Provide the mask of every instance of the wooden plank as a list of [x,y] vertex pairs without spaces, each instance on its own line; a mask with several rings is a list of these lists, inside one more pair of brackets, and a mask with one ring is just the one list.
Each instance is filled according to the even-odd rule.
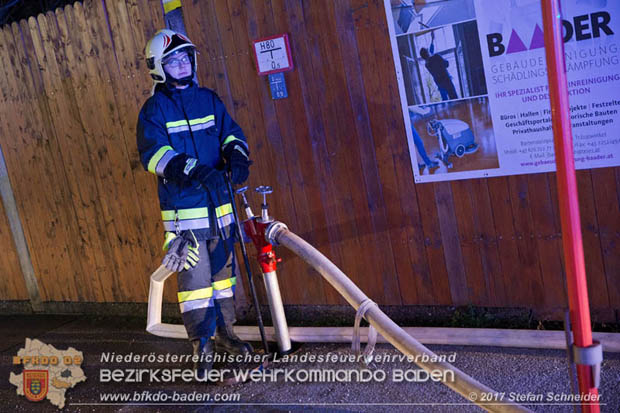
[[[4,204],[7,201],[3,199],[0,203],[0,247],[5,252],[0,258],[0,267],[2,270],[2,275],[0,278],[0,297],[6,300],[28,300],[29,296],[20,266],[18,254],[9,222],[5,209]],[[12,122],[12,111],[17,97],[9,94],[9,88],[6,83],[7,79],[6,70],[12,67],[4,64],[10,60],[7,54],[6,44],[9,40],[5,38],[5,34],[12,36],[9,30],[0,30],[0,63],[3,67],[0,70],[0,119],[6,120],[0,122],[0,145],[3,153],[7,152],[9,146],[5,141],[5,137],[11,136],[5,121]],[[4,177],[0,172],[0,179],[5,180],[10,184],[10,180],[8,176]]]
[[595,197],[593,181],[592,170],[583,170],[576,173],[579,198],[581,224],[583,248],[588,286],[588,293],[591,309],[605,309],[610,307],[609,287],[605,274],[605,265],[602,252],[602,240],[597,213],[597,207],[595,203]]
[[[7,165],[9,173],[17,188],[15,195],[31,257],[43,301],[50,300],[66,301],[79,299],[81,293],[76,286],[76,277],[82,271],[77,250],[77,240],[71,235],[75,233],[75,218],[70,208],[71,196],[66,189],[66,179],[53,130],[50,126],[50,114],[37,69],[45,64],[38,24],[34,17],[27,21],[21,20],[21,33],[17,24],[11,26],[13,41],[8,41],[6,45],[10,55],[15,57],[22,64],[13,64],[9,80],[12,95],[21,97],[14,108],[15,114],[10,119],[15,128],[12,137],[21,137],[21,145],[16,145],[14,150],[7,151]],[[5,27],[6,38],[11,37]]]
[[602,252],[609,295],[610,306],[618,310],[620,307],[620,244],[619,240],[620,218],[620,194],[618,191],[618,186],[615,180],[618,167],[614,168],[600,168],[591,170],[592,176],[593,190],[600,235]]
[[354,114],[358,114],[353,119],[357,134],[357,143],[368,204],[373,231],[383,237],[376,241],[379,245],[391,242],[394,265],[402,302],[406,304],[416,304],[422,301],[432,302],[432,294],[422,288],[420,292],[419,280],[429,275],[426,259],[422,251],[416,246],[421,244],[412,241],[421,239],[421,227],[415,228],[419,221],[419,212],[415,198],[415,191],[407,191],[413,196],[401,198],[402,204],[398,215],[399,221],[393,223],[389,221],[382,188],[373,139],[368,106],[364,92],[364,82],[351,5],[344,1],[334,2],[337,35],[348,87],[348,96]]
[[491,301],[489,293],[490,286],[487,282],[480,252],[481,244],[479,234],[480,230],[476,225],[479,221],[477,208],[474,206],[473,193],[473,181],[479,180],[452,181],[451,186],[453,201],[458,207],[454,209],[455,221],[458,228],[458,235],[463,263],[463,271],[466,277],[466,282],[465,291],[469,291],[469,301],[475,305],[483,305]]
[[[271,99],[271,94],[265,77],[258,77],[251,61],[245,75],[247,79],[255,79],[254,83],[250,83],[249,96],[259,96],[259,101],[250,106],[262,109],[252,114],[258,119],[265,119],[263,126],[265,132],[255,135],[262,144],[257,146],[257,154],[262,161],[260,167],[266,172],[266,176],[276,176],[277,202],[272,210],[292,220],[288,223],[291,230],[305,234],[313,228],[310,218],[309,204],[304,191],[304,181],[301,175],[299,159],[303,158],[299,153],[296,142],[296,132],[306,123],[302,111],[296,111],[295,106],[301,101],[292,92],[286,101],[275,101]],[[320,290],[314,303],[344,303],[337,293],[323,282],[316,284],[316,276],[309,272],[305,263],[297,257],[289,256],[282,268],[284,276],[281,278],[289,283],[284,285],[291,300],[298,304],[305,302],[304,296],[309,296],[308,292],[302,291],[296,286],[315,283]],[[241,49],[245,45],[251,45],[251,40],[272,34],[275,24],[271,4],[264,2],[252,2],[239,9],[239,5],[231,12],[232,16],[243,16],[247,22],[247,37],[237,36],[237,47]],[[300,280],[297,274],[303,274]],[[266,139],[259,139],[262,135]]]
[[467,282],[463,267],[463,260],[457,231],[458,227],[454,211],[455,208],[449,182],[441,182],[435,184],[435,197],[437,208],[447,272],[452,303],[455,305],[465,305],[471,303],[471,292]]
[[81,114],[85,129],[85,137],[92,155],[92,166],[101,197],[101,204],[112,255],[112,298],[118,301],[144,301],[146,297],[146,286],[142,283],[136,285],[130,277],[123,275],[144,273],[152,264],[145,259],[145,253],[139,239],[144,232],[140,218],[136,210],[137,201],[129,168],[129,164],[114,98],[105,65],[101,67],[100,60],[113,62],[114,57],[109,55],[109,40],[107,36],[97,34],[98,30],[94,25],[97,19],[105,19],[96,9],[97,4],[86,2],[83,8],[80,2],[65,10],[68,32],[73,36],[66,49],[74,56],[84,56],[80,61],[73,59],[74,65],[69,68],[72,78],[82,86],[75,89],[77,100],[82,103]]
[[524,235],[526,242],[535,244],[538,250],[539,263],[542,280],[543,302],[545,308],[558,308],[566,305],[566,291],[565,274],[563,270],[561,247],[561,241],[559,237],[560,229],[554,225],[558,222],[554,219],[547,174],[536,174],[527,176],[528,195],[529,207],[532,220],[529,237]]
[[[525,303],[532,305],[543,302],[544,298],[544,291],[540,271],[540,258],[535,243],[532,242],[534,238],[534,229],[532,224],[531,211],[528,192],[528,176],[524,175],[508,177],[516,240],[518,247],[521,271],[521,276],[523,279],[523,287],[527,293]],[[532,179],[539,179],[535,177]]]
[[[226,31],[219,22],[215,7],[217,2],[186,4],[183,8],[186,18],[186,28],[201,47],[201,52],[204,53],[204,59],[199,53],[199,63],[207,63],[208,70],[198,70],[200,83],[215,90],[226,106],[230,113],[234,115],[236,109],[234,104],[230,81],[231,74],[227,70],[227,56],[234,50],[228,50],[222,40],[222,36],[226,35]],[[225,2],[220,2],[220,10],[226,10]]]
[[417,198],[420,208],[424,238],[424,245],[426,252],[430,270],[434,300],[437,305],[451,305],[452,303],[449,280],[443,250],[443,242],[441,236],[439,219],[435,197],[434,184],[416,185]]
[[[316,83],[305,38],[308,34],[305,26],[300,19],[303,12],[298,3],[292,4],[278,1],[272,3],[273,18],[279,30],[290,33],[291,48],[295,61],[296,69],[287,76],[289,83],[290,108],[286,108],[287,102],[276,102],[276,108],[283,137],[288,143],[288,136],[298,143],[294,146],[288,147],[284,150],[291,151],[287,162],[296,162],[293,156],[299,154],[298,165],[291,169],[295,180],[299,186],[295,190],[303,193],[301,200],[306,200],[309,219],[304,224],[309,227],[300,235],[314,245],[346,273],[357,281],[361,276],[358,269],[349,262],[342,239],[342,233],[339,227],[341,211],[332,210],[333,200],[338,198],[334,188],[324,140],[325,132],[322,115],[317,102],[317,95],[309,90],[308,86]],[[331,287],[321,282],[324,292],[323,303],[341,303],[342,299]],[[282,122],[288,114],[292,115],[293,124]],[[315,278],[314,272],[309,269],[305,271],[309,277]],[[365,285],[361,285],[366,291],[371,290]]]
[[[338,215],[330,210],[329,191],[333,190],[325,165],[321,164],[325,154],[324,135],[322,119],[312,117],[311,112],[320,117],[320,109],[314,105],[315,96],[307,94],[307,82],[313,82],[309,58],[304,37],[308,35],[303,24],[299,19],[301,11],[298,4],[288,4],[282,1],[272,2],[272,16],[278,31],[290,33],[291,48],[296,69],[286,75],[288,80],[290,103],[282,101],[275,104],[283,139],[286,143],[287,161],[294,184],[293,192],[295,200],[295,205],[303,229],[302,236],[315,246],[325,255],[352,277],[358,277],[357,269],[349,264],[344,245],[340,241],[340,231],[337,227]],[[323,303],[334,304],[344,303],[342,298],[332,287],[321,281]],[[305,273],[311,279],[317,279],[314,270],[306,268]],[[287,142],[297,142],[292,145]]]
[[[324,35],[326,23],[334,16],[330,6],[332,2],[324,2],[321,7],[302,8],[306,22],[307,32],[305,38],[310,40],[306,44],[313,56],[312,62],[316,85],[313,89],[315,102],[323,102],[319,106],[325,132],[323,143],[334,185],[341,202],[330,208],[337,214],[338,230],[341,238],[345,264],[352,271],[377,279],[380,283],[370,286],[378,297],[382,294],[382,303],[401,303],[390,240],[386,233],[388,227],[375,232],[370,225],[370,214],[361,167],[361,163],[358,151],[350,150],[359,146],[357,134],[348,125],[353,124],[353,113],[348,99],[343,99],[348,93],[343,80],[345,76],[341,57],[336,42]],[[316,13],[322,9],[321,15]],[[308,6],[307,2],[301,6]]]
[[[385,108],[385,115],[388,120],[388,124],[393,126],[389,129],[388,140],[393,151],[400,150],[394,154],[396,164],[396,170],[400,172],[405,170],[409,172],[406,179],[400,178],[401,193],[406,194],[413,192],[413,176],[409,154],[403,141],[404,136],[402,131],[404,127],[398,87],[394,74],[395,70],[391,50],[384,6],[378,3],[368,3],[368,13],[371,17],[367,23],[375,33],[372,37],[377,51],[377,62],[379,69],[376,75],[383,86],[379,91],[384,93],[383,101],[389,103]],[[435,289],[438,293],[451,295],[450,302],[455,298],[459,301],[463,298],[458,290],[459,278],[462,278],[461,267],[457,240],[453,231],[451,237],[441,241],[441,245],[431,243],[433,250],[428,252],[437,260],[441,259],[439,254],[439,247],[444,257],[443,267],[432,263],[430,268],[438,268],[438,278],[434,278],[433,283],[441,286]],[[450,200],[451,196],[449,194],[445,203],[436,204],[435,208],[425,209],[438,217],[434,224],[439,226],[441,236],[449,233],[457,227],[451,228],[442,223],[440,216],[449,217],[454,215]],[[432,184],[433,194],[429,195],[437,201],[443,199],[442,187]],[[424,197],[418,189],[424,187],[419,184],[416,188],[418,203],[425,202],[420,198]],[[457,251],[457,255],[447,256],[447,252],[452,250]],[[446,257],[450,257],[450,261],[446,261]],[[364,3],[358,7],[365,7]],[[394,125],[399,125],[395,130]],[[431,230],[435,232],[436,227]],[[428,228],[423,231],[428,232]]]
[[474,216],[475,221],[474,225],[477,231],[475,235],[479,236],[480,246],[480,254],[484,277],[487,288],[487,305],[494,306],[505,306],[507,301],[507,292],[505,286],[505,281],[499,254],[497,236],[495,228],[495,219],[493,213],[493,207],[490,197],[487,179],[479,179],[475,180],[471,180],[471,189],[473,209],[477,212]]
[[507,177],[488,178],[488,185],[490,198],[493,209],[493,213],[498,243],[498,247],[502,271],[504,274],[504,283],[506,294],[506,301],[504,306],[516,307],[525,306],[528,301],[527,295],[528,293],[521,270],[521,267],[513,222],[513,215]]
[[[436,232],[440,227],[436,205],[425,203],[424,197],[435,198],[434,192],[428,193],[429,187],[419,185],[414,187],[410,161],[404,138],[404,126],[397,83],[394,74],[394,67],[384,9],[381,4],[355,1],[351,6],[356,11],[354,20],[360,34],[360,50],[372,47],[375,51],[375,58],[367,63],[375,67],[367,74],[366,79],[374,78],[376,86],[372,90],[366,89],[367,100],[378,103],[372,111],[373,116],[381,116],[387,123],[387,128],[384,133],[375,133],[375,143],[378,154],[384,151],[389,151],[386,159],[377,159],[383,177],[393,168],[396,174],[396,186],[402,197],[400,202],[405,202],[403,210],[412,210],[415,218],[415,205],[417,200],[423,218],[427,211],[434,217],[430,220],[423,219],[422,230],[417,232],[424,235],[428,264],[431,270],[432,285],[431,289],[435,295],[435,299],[447,304],[452,303],[448,273],[444,255],[444,246],[441,241],[427,242],[436,234],[438,240],[442,239],[440,233]],[[418,291],[429,286],[428,280],[419,280]],[[365,38],[361,37],[363,33],[369,33]],[[393,203],[386,199],[387,206]],[[388,212],[391,217],[395,212]],[[434,185],[429,188],[434,191]]]
[[[312,136],[314,119],[308,119],[303,95],[302,74],[297,70],[286,74],[289,93],[289,102],[281,101],[273,103],[275,108],[282,140],[284,157],[291,180],[291,194],[297,214],[300,235],[317,248],[330,259],[342,267],[343,255],[342,247],[331,242],[328,230],[327,212],[321,198],[320,182],[323,178],[320,171],[316,170],[315,165],[314,145]],[[274,27],[277,27],[277,32],[273,31],[264,34],[274,34],[280,32],[291,33],[291,46],[295,66],[303,64],[299,56],[298,38],[303,35],[289,18],[284,1],[272,2],[272,8],[266,12],[269,21],[273,20]],[[324,282],[305,263],[301,263],[305,281],[312,283],[319,279],[319,284],[323,291],[324,304],[345,304],[344,300],[331,286]],[[265,94],[270,94],[265,84]]]
[[[27,116],[37,103],[31,99],[28,88],[30,76],[26,77],[23,68],[28,66],[28,62],[23,55],[23,47],[15,47],[15,37],[21,39],[20,27],[15,23],[10,26],[6,26],[0,30],[0,88],[4,101],[9,103],[3,108],[6,112],[0,118],[0,127],[4,132],[0,134],[8,175],[13,187],[15,201],[22,224],[25,241],[30,252],[39,240],[30,234],[30,228],[24,221],[23,211],[25,210],[24,201],[34,199],[30,196],[40,195],[33,186],[28,185],[24,175],[32,175],[35,171],[31,169],[22,170],[34,152],[33,142],[36,135],[31,134],[36,118]],[[36,279],[36,273],[40,267],[37,254],[30,253],[30,257],[33,267],[33,275]],[[23,87],[19,89],[14,89],[15,82],[22,82]],[[34,208],[30,208],[30,213],[35,212]],[[24,102],[29,106],[24,108]],[[22,119],[19,115],[26,116]],[[13,34],[18,33],[18,37]],[[39,284],[39,289],[43,288]]]
[[[98,301],[107,296],[109,301],[112,297],[108,293],[107,240],[101,240],[99,235],[105,231],[105,224],[101,218],[100,197],[93,179],[89,161],[90,155],[83,139],[83,126],[79,115],[80,103],[76,101],[71,82],[67,80],[69,73],[65,63],[73,59],[68,59],[63,46],[68,42],[63,9],[59,9],[56,16],[52,11],[39,19],[41,31],[46,33],[42,44],[47,60],[47,66],[43,76],[44,85],[52,91],[47,103],[50,107],[52,126],[58,139],[58,145],[68,179],[67,184],[72,195],[72,202],[70,206],[75,215],[78,232],[74,235],[78,241],[83,270],[78,276],[79,283],[86,294],[84,301]],[[65,27],[65,32],[60,31],[58,27]]]
[[[388,142],[390,127],[384,108],[376,100],[381,100],[382,86],[375,77],[377,54],[378,52],[372,38],[374,34],[367,30],[355,31],[355,17],[350,13],[356,6],[347,7],[340,5],[339,15],[345,14],[347,29],[337,37],[348,40],[341,47],[341,53],[347,61],[344,67],[353,65],[342,75],[351,76],[351,85],[348,91],[354,108],[361,110],[357,115],[356,127],[358,130],[355,145],[359,147],[359,161],[362,169],[359,173],[362,183],[366,188],[366,201],[369,206],[367,214],[372,221],[371,231],[375,232],[374,245],[378,255],[385,254],[381,263],[382,270],[378,274],[380,283],[385,283],[384,292],[384,303],[400,303],[404,300],[416,302],[418,297],[417,287],[412,269],[409,240],[411,216],[401,202],[399,183],[399,170]],[[365,114],[364,119],[359,114]],[[370,166],[370,161],[376,165]]]
[[[428,289],[420,288],[419,280],[426,278],[430,285],[428,266],[423,251],[419,248],[422,230],[419,224],[419,213],[414,190],[395,191],[389,190],[384,192],[395,195],[402,194],[400,202],[391,202],[385,198],[378,167],[368,106],[364,92],[364,82],[361,65],[360,51],[357,44],[357,34],[355,30],[351,5],[343,1],[333,3],[337,37],[348,87],[347,93],[354,116],[348,123],[355,125],[358,140],[354,143],[359,149],[358,155],[369,208],[369,217],[375,237],[375,245],[392,245],[384,254],[392,254],[393,265],[387,264],[389,268],[393,268],[394,275],[384,275],[384,277],[395,277],[402,302],[408,304],[418,304],[421,298],[428,303],[432,302],[432,292]],[[387,211],[390,205],[394,208],[389,215]],[[410,172],[408,167],[403,172]]]

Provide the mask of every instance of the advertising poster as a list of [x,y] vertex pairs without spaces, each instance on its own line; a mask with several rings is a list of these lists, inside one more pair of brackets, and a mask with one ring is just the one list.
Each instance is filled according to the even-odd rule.
[[[444,1],[384,0],[400,91],[408,144],[416,183],[555,171],[555,160],[540,0],[454,0]],[[620,2],[608,0],[562,0],[562,18],[576,169],[620,166],[620,60],[618,46],[620,31]]]

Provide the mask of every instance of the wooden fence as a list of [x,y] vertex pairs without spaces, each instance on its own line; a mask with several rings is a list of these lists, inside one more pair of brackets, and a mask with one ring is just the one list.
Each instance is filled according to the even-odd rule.
[[[383,2],[379,0],[218,0],[182,2],[187,33],[198,48],[199,83],[216,90],[249,138],[254,163],[249,185],[270,184],[276,190],[270,199],[271,213],[327,255],[378,303],[392,305],[464,305],[529,308],[543,312],[561,308],[566,304],[555,174],[539,174],[414,185]],[[151,87],[142,53],[146,41],[163,23],[160,0],[108,0],[79,3],[1,29],[0,34],[0,139],[43,301],[100,302],[145,302],[149,275],[159,264],[162,235],[154,177],[141,169],[135,143],[136,116]],[[620,167],[578,171],[584,242],[591,305],[599,321],[614,320],[620,307]],[[272,101],[267,80],[257,76],[251,53],[251,40],[283,32],[289,33],[295,70],[286,74],[289,98]],[[285,304],[343,304],[337,293],[299,259],[279,249],[284,262],[278,267]],[[9,252],[1,262],[0,299],[21,300],[27,297],[16,257]],[[15,250],[2,214],[0,246],[4,252]],[[174,299],[174,280],[166,298]],[[251,194],[252,203],[258,208],[259,197]]]

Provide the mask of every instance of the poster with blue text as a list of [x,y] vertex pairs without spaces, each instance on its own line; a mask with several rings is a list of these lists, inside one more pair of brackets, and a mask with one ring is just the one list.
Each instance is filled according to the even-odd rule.
[[[540,0],[384,0],[399,85],[407,139],[416,182],[427,182],[555,171],[555,167],[549,95]],[[576,169],[620,166],[620,60],[618,44],[620,33],[620,0],[562,0],[562,21]]]

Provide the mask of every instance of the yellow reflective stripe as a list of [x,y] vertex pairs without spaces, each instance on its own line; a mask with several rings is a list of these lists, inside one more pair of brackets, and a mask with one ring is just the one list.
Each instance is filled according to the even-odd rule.
[[162,220],[167,221],[175,220],[176,216],[175,212],[178,212],[178,219],[181,220],[189,219],[208,218],[208,208],[205,207],[203,208],[179,209],[178,211],[172,210],[167,210],[161,211],[162,216]]
[[198,289],[198,290],[178,292],[178,302],[180,303],[193,300],[210,298],[213,294],[213,287],[208,287],[206,288]]
[[210,115],[202,118],[193,119],[189,120],[189,125],[191,126],[199,124],[206,123],[215,119],[214,115]]
[[163,247],[162,246],[163,251],[168,251],[170,244],[177,236],[174,232],[166,232],[165,234],[165,238],[164,242]]
[[185,126],[188,124],[187,121],[188,120],[177,120],[179,121],[166,122],[166,128],[169,128],[181,126]]
[[233,204],[229,203],[216,208],[215,213],[216,211],[216,218],[220,218],[225,215],[232,214],[233,210],[232,209],[232,205]]
[[164,5],[163,3],[165,15],[171,11],[181,7],[181,0],[167,0],[169,1],[164,0]]
[[235,285],[236,285],[236,277],[232,277],[227,279],[213,282],[212,287],[216,290],[223,290],[229,288],[230,288]]
[[170,146],[162,146],[152,157],[149,161],[147,168],[149,172],[156,173],[156,167],[159,162],[166,152],[167,152],[174,149]]
[[237,140],[243,143],[244,147],[246,144],[241,139],[237,138],[233,135],[229,135],[224,141],[222,144],[222,147],[226,146],[226,145],[235,140]]

